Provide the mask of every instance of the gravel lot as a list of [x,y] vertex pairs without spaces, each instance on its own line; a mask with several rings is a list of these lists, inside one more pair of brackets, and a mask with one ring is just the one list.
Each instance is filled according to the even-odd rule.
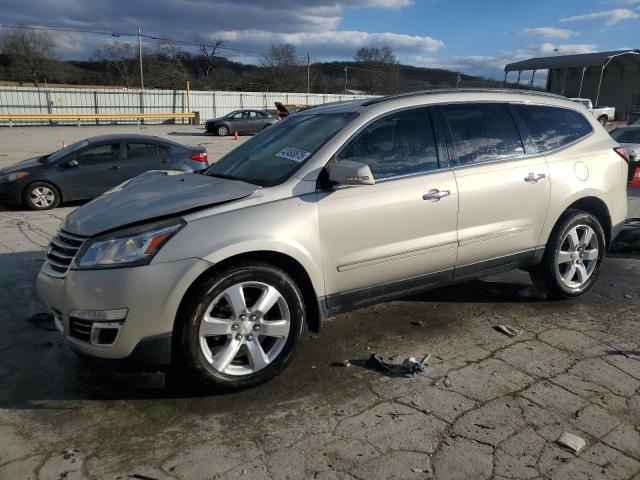
[[[87,368],[67,349],[34,292],[34,278],[42,263],[44,247],[72,206],[41,213],[0,208],[0,479],[203,479],[216,478],[329,479],[448,478],[479,479],[640,479],[640,255],[624,251],[608,256],[596,288],[578,300],[553,302],[520,294],[529,284],[527,275],[519,271],[487,278],[340,315],[330,320],[321,336],[308,335],[298,357],[284,374],[257,389],[231,395],[205,396],[164,390],[161,375],[120,375]],[[158,127],[0,128],[0,166],[50,151],[62,143],[105,132],[133,131],[161,135],[185,143],[204,143],[213,159],[237,145],[231,138],[208,137],[194,127],[166,126]],[[426,376],[407,377],[386,375],[363,367],[373,351],[398,364],[407,356],[422,358],[431,353]],[[555,443],[563,431],[582,436],[587,445],[576,455]],[[496,324],[509,324],[523,331],[513,339],[493,330]],[[631,216],[640,217],[640,191],[630,197]],[[334,365],[350,358],[350,368]]]

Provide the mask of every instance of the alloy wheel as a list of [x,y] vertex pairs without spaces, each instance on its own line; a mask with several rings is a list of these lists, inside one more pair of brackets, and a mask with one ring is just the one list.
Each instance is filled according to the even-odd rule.
[[578,289],[585,285],[595,270],[599,259],[599,246],[597,236],[592,228],[587,225],[577,225],[568,232],[563,239],[556,260],[556,265],[560,280],[567,287],[571,289]]
[[40,208],[45,208],[49,207],[54,203],[55,199],[55,193],[49,188],[44,186],[40,186],[35,188],[30,191],[30,199],[32,204]]
[[201,352],[212,367],[224,374],[238,376],[253,374],[263,369],[273,362],[283,350],[291,329],[291,319],[289,307],[282,294],[273,286],[260,282],[241,282],[228,287],[213,300],[206,310],[199,327],[199,339]]

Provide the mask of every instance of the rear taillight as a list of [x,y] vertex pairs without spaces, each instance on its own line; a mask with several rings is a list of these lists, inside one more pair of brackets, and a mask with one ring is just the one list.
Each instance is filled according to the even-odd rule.
[[628,164],[630,161],[629,152],[623,147],[615,147],[613,150]]
[[207,153],[205,152],[196,152],[198,153],[194,153],[189,156],[189,159],[197,161],[206,163],[207,161]]

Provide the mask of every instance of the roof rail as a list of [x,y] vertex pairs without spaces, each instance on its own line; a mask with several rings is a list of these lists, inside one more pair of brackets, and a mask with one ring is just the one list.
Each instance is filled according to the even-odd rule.
[[566,98],[564,96],[552,93],[530,90],[526,90],[502,88],[444,88],[440,89],[436,89],[416,91],[384,96],[369,100],[363,103],[362,106],[367,106],[376,104],[395,99],[421,95],[431,94],[471,92],[482,93],[498,93],[521,94],[545,96],[556,98]]

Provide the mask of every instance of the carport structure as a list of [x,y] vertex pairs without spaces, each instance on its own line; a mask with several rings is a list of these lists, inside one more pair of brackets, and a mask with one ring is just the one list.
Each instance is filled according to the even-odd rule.
[[522,72],[531,71],[532,75],[529,81],[529,88],[533,87],[536,71],[541,70],[548,70],[546,91],[570,97],[590,98],[595,106],[616,106],[616,117],[625,118],[628,114],[629,107],[640,103],[640,50],[636,49],[623,50],[583,54],[533,58],[508,64],[504,68],[506,85],[509,72],[517,72],[518,76],[515,84],[519,87]]

